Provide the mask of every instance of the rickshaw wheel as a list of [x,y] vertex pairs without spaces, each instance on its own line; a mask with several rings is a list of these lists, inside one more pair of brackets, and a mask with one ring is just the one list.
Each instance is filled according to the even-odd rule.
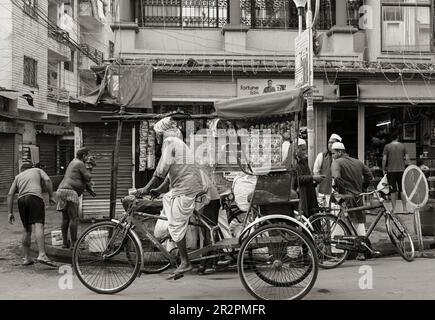
[[312,242],[306,236],[296,229],[288,225],[280,224],[274,224],[261,227],[248,236],[242,245],[238,257],[238,272],[242,283],[247,291],[253,296],[258,299],[268,299],[293,300],[300,299],[310,291],[316,280],[318,272],[318,260],[315,247]]

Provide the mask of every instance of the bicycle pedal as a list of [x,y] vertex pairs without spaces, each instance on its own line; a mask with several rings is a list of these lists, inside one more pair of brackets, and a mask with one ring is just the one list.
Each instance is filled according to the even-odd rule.
[[376,250],[375,249],[372,253],[373,256],[378,257],[381,255],[381,252]]

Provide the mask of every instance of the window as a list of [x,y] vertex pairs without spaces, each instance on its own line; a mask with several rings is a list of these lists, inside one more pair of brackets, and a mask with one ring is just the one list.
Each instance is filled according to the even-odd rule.
[[38,18],[38,0],[23,0],[24,4],[23,9],[24,12],[33,18],[36,19]]
[[109,58],[113,58],[114,56],[114,42],[110,41],[109,42]]
[[389,52],[429,52],[431,48],[431,5],[430,0],[382,0],[382,50]]
[[[298,29],[298,11],[293,1],[277,0],[241,0],[241,23],[252,28],[270,28],[293,29]],[[319,18],[316,28],[324,30],[331,28],[335,23],[335,1],[325,0],[320,0],[320,5]],[[315,1],[312,1],[313,9],[315,6]],[[303,19],[304,23],[303,27],[305,28],[305,19]]]
[[135,0],[135,16],[140,27],[204,27],[219,28],[228,23],[229,15],[229,0],[163,0],[159,1],[151,0]]
[[65,2],[64,5],[64,12],[74,19],[75,18],[74,11],[74,1],[72,0],[68,2]]
[[26,85],[33,87],[37,87],[37,61],[31,58],[25,56],[24,59],[24,76],[23,83]]
[[64,64],[64,69],[71,72],[74,72],[74,51],[71,51],[71,56],[70,61],[65,61]]

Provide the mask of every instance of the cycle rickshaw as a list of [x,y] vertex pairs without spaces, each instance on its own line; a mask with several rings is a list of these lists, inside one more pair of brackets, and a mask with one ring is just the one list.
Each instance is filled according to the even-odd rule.
[[[211,235],[211,244],[189,253],[189,257],[192,262],[214,258],[224,255],[232,254],[237,261],[237,270],[243,285],[252,296],[258,299],[301,299],[311,290],[317,278],[318,270],[318,260],[313,236],[303,219],[292,217],[293,205],[299,200],[293,197],[292,188],[297,180],[293,156],[297,143],[292,143],[286,163],[272,159],[271,150],[264,148],[264,140],[269,147],[281,150],[280,128],[288,132],[293,142],[298,140],[300,114],[303,104],[303,93],[299,89],[263,95],[225,100],[215,103],[217,118],[229,125],[236,138],[237,156],[237,163],[241,171],[246,175],[255,176],[257,180],[248,211],[243,222],[244,228],[238,238],[223,240],[218,227],[210,224],[200,212],[195,212],[199,226]],[[177,264],[177,256],[162,245],[162,239],[156,239],[151,231],[147,230],[141,239],[135,231],[134,225],[129,218],[134,214],[150,219],[163,219],[165,218],[130,209],[118,220],[114,219],[98,223],[85,230],[79,238],[73,250],[73,267],[80,281],[87,287],[95,292],[109,294],[118,292],[128,287],[141,273],[154,273],[161,272]],[[275,126],[273,130],[265,129],[269,124],[286,123],[288,126]],[[257,143],[256,138],[263,142],[261,148]],[[263,160],[269,156],[268,166]],[[255,145],[262,151],[256,150]]]

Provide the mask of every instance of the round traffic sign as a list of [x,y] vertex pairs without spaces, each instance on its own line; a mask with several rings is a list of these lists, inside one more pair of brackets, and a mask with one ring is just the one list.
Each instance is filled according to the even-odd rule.
[[408,203],[417,208],[423,207],[427,203],[428,199],[428,194],[429,190],[427,180],[424,174],[420,168],[414,165],[409,165],[404,172],[402,180],[402,190],[405,197]]

